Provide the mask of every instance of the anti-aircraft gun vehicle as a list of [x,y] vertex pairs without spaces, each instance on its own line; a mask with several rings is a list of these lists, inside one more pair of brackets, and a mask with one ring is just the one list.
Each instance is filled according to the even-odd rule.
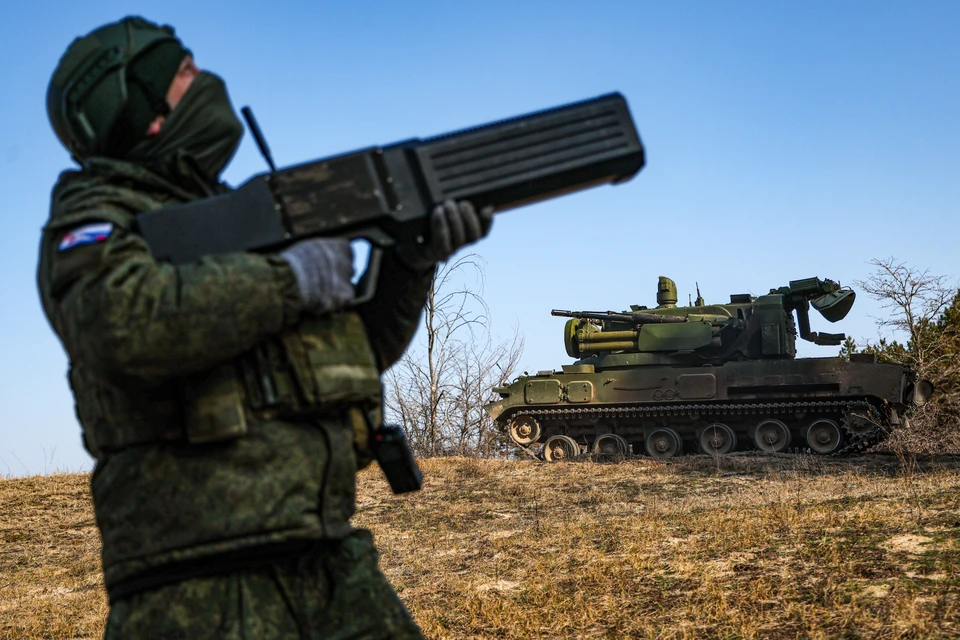
[[661,460],[692,451],[718,455],[747,449],[775,453],[799,450],[836,455],[861,451],[883,439],[892,427],[900,425],[911,407],[925,403],[934,390],[930,382],[920,379],[905,365],[878,363],[872,354],[855,354],[848,358],[796,358],[796,336],[819,345],[839,346],[846,336],[811,331],[809,309],[812,305],[829,323],[844,319],[855,301],[855,292],[830,280],[815,278],[796,280],[765,295],[734,294],[728,304],[706,305],[699,293],[693,306],[677,307],[677,290],[673,280],[660,276],[655,309],[632,305],[630,311],[584,312],[553,310],[552,315],[570,318],[564,326],[564,344],[573,364],[517,378],[512,384],[493,389],[502,398],[485,406],[499,429],[505,430],[517,445],[552,462],[591,452],[609,455],[645,454]]

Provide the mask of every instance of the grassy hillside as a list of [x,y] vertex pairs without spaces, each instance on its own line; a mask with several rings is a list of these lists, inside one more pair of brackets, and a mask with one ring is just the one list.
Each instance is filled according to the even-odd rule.
[[[611,464],[584,462],[550,465],[531,462],[442,459],[422,461],[427,483],[423,493],[410,497],[393,497],[375,468],[362,473],[356,524],[373,529],[383,554],[382,567],[431,638],[715,638],[960,637],[960,460],[950,457],[911,461],[873,454],[840,462],[810,457],[730,457],[718,462],[700,457],[665,463],[642,460]],[[98,540],[83,474],[0,480],[0,637],[53,638],[98,638],[107,609],[99,573]]]

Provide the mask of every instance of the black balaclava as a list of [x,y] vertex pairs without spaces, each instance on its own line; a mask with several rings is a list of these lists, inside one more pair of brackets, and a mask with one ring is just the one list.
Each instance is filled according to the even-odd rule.
[[103,155],[116,158],[123,158],[131,148],[147,137],[147,130],[151,122],[158,116],[167,116],[171,112],[165,96],[175,77],[184,58],[190,54],[178,41],[170,40],[162,42],[146,51],[130,62],[126,71],[126,89],[127,99],[123,110],[111,128],[104,144]]
[[198,171],[203,182],[209,187],[217,184],[220,174],[235,152],[243,133],[243,126],[234,111],[223,80],[214,74],[202,72],[197,75],[180,101],[166,118],[158,135],[145,138],[125,154],[125,159],[146,166],[157,173],[178,183],[187,171]]

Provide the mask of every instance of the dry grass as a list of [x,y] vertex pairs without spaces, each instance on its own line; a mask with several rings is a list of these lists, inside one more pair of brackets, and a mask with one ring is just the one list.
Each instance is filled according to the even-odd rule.
[[[839,461],[808,457],[729,456],[718,464],[703,456],[664,464],[646,460],[609,464],[583,462],[549,465],[532,462],[441,459],[421,461],[428,482],[420,495],[393,497],[375,468],[361,474],[357,524],[374,530],[383,555],[382,566],[430,638],[896,638],[960,637],[960,459],[872,455]],[[107,608],[99,577],[98,542],[87,496],[86,475],[0,480],[4,546],[0,554],[0,637],[97,637]]]
[[102,581],[100,559],[100,538],[94,522],[87,474],[60,474],[0,480],[0,638],[90,638],[101,637],[108,604]]

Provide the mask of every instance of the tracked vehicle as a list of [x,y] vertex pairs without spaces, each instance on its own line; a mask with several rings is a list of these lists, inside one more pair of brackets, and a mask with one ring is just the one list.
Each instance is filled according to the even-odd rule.
[[686,307],[677,306],[677,289],[672,279],[659,277],[656,309],[634,305],[626,312],[584,312],[553,310],[552,315],[570,318],[564,326],[564,344],[573,364],[517,378],[512,384],[493,389],[502,398],[485,406],[498,428],[506,432],[518,446],[551,462],[590,453],[621,456],[645,454],[660,459],[696,452],[718,455],[747,450],[775,453],[806,451],[829,456],[861,451],[874,444],[902,422],[909,407],[924,403],[934,391],[929,381],[918,381],[909,366],[880,363],[870,354],[825,358],[796,358],[796,337],[821,345],[841,345],[845,335],[811,331],[809,309],[812,305],[829,323],[844,319],[855,301],[855,292],[827,279],[811,278],[796,280],[765,295],[734,294],[726,304],[705,304],[698,291],[696,302]]

